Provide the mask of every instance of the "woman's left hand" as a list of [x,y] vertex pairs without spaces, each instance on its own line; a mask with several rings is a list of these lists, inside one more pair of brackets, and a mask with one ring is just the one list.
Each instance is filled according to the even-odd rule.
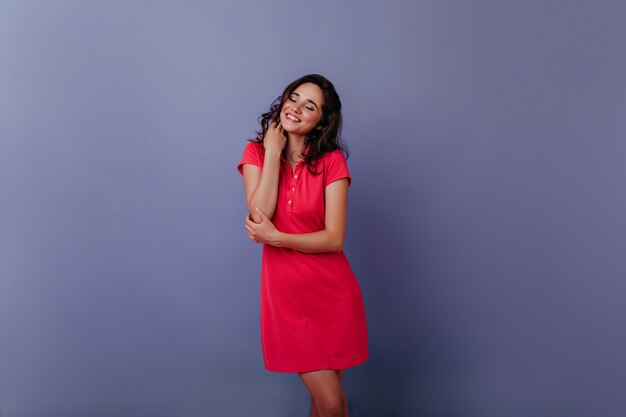
[[257,212],[260,216],[262,220],[261,223],[254,223],[250,218],[250,216],[246,216],[245,226],[250,239],[258,243],[274,245],[280,233],[265,213],[261,209],[257,208]]

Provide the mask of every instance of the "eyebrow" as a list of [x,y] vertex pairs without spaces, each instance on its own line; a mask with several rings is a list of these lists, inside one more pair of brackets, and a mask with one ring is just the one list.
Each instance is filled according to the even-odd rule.
[[[311,99],[307,99],[307,101],[308,101],[315,105],[315,107],[319,109],[318,105],[312,100]],[[293,92],[290,94],[294,94],[298,96],[298,97],[301,96],[297,93]]]

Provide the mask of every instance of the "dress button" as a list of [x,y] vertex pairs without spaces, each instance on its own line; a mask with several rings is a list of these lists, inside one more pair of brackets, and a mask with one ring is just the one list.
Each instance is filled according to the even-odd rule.
[[295,176],[294,174],[294,178],[297,178],[298,177],[297,173]]
[[295,187],[292,187],[292,191],[295,191]]
[[288,200],[288,204],[291,204],[293,202],[290,200]]

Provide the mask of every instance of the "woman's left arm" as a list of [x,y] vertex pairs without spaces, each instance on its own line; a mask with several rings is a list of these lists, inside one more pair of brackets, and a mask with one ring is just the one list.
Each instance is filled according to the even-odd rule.
[[262,218],[262,223],[255,223],[246,218],[246,229],[251,239],[258,243],[263,243],[278,247],[285,247],[308,253],[339,252],[343,249],[347,218],[348,184],[348,178],[341,178],[332,182],[325,187],[325,229],[311,233],[293,234],[278,231],[268,217],[262,210],[258,210]]

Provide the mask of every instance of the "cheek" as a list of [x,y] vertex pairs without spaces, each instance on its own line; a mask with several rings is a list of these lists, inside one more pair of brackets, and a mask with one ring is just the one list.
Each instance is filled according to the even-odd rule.
[[320,123],[318,122],[322,119],[316,114],[310,114],[310,112],[307,116],[307,121],[312,123],[315,124]]

